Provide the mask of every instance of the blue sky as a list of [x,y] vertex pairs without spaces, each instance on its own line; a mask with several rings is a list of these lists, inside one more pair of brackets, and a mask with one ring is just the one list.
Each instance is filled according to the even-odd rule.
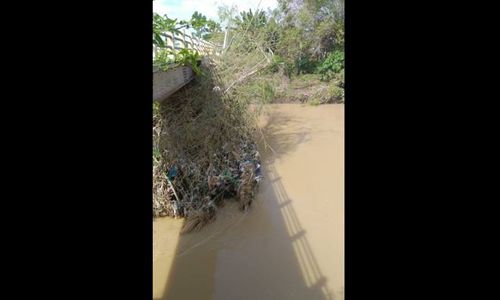
[[171,18],[176,18],[180,20],[189,20],[192,15],[196,10],[209,18],[217,20],[217,9],[219,6],[226,5],[231,6],[236,5],[239,11],[247,10],[251,8],[254,11],[258,6],[260,1],[259,9],[267,10],[268,7],[272,9],[277,7],[277,0],[155,0],[153,3],[153,11],[161,15],[166,14]]

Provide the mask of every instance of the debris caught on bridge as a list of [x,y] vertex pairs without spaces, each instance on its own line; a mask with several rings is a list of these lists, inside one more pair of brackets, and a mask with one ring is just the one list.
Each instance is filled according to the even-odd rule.
[[224,85],[216,75],[212,65],[205,62],[202,66],[205,75],[197,78],[160,104],[156,103],[154,108],[153,129],[153,213],[155,217],[169,216],[186,218],[182,232],[197,230],[215,219],[217,210],[224,205],[225,199],[236,199],[243,211],[250,208],[259,182],[262,177],[259,154],[254,140],[255,134],[255,118],[247,108],[247,104],[229,97],[224,91]]

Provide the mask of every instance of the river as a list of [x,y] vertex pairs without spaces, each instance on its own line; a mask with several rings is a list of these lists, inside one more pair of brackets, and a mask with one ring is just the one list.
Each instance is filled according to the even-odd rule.
[[229,202],[219,211],[216,221],[196,233],[178,235],[184,220],[168,218],[157,219],[153,223],[153,299],[214,299],[221,300],[250,299],[279,300],[283,299],[344,300],[344,105],[340,104],[314,106],[295,104],[276,104],[267,106],[261,123],[262,132],[269,147],[264,148],[264,142],[259,142],[264,177],[253,205],[246,214],[239,211],[235,203]]

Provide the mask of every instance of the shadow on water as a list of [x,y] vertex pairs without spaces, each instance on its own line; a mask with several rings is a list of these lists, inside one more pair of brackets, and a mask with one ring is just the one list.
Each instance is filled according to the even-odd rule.
[[[288,153],[294,151],[297,145],[308,141],[310,133],[307,128],[299,126],[297,130],[290,131],[287,127],[293,121],[285,115],[275,111],[269,118],[263,130],[267,143],[273,150],[260,145],[264,177],[254,204],[248,213],[242,214],[242,218],[234,225],[217,232],[216,236],[210,237],[216,224],[209,225],[199,233],[183,235],[179,237],[175,255],[165,287],[163,296],[154,300],[168,299],[289,299],[335,300],[326,278],[322,273],[307,238],[307,232],[301,225],[293,206],[293,200],[288,196],[281,179],[274,166],[275,160]],[[186,249],[192,247],[193,239],[209,240],[186,254]],[[224,216],[220,216],[214,223],[218,223]],[[154,269],[154,273],[162,271]]]

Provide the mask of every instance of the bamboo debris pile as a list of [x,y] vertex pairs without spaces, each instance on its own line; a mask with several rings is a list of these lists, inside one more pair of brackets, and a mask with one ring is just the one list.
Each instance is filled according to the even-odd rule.
[[199,229],[215,219],[217,210],[224,205],[225,199],[237,199],[242,210],[249,209],[261,175],[259,154],[254,143],[255,131],[255,116],[247,109],[248,104],[229,97],[211,62],[207,58],[202,64],[203,75],[198,77],[185,87],[154,108],[153,128],[153,213],[155,217],[169,216],[187,218],[182,231],[187,232]]

